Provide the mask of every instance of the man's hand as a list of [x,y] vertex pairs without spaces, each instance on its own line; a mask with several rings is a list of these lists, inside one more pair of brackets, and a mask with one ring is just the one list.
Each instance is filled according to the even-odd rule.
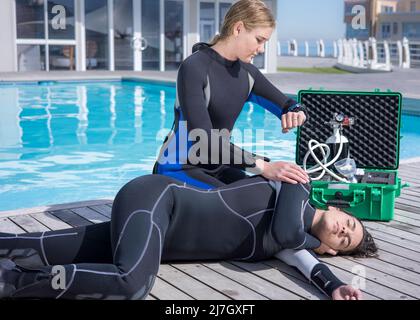
[[363,300],[362,293],[359,289],[354,288],[350,285],[342,285],[333,291],[332,295],[332,299],[335,300]]
[[321,244],[318,248],[314,249],[314,252],[318,254],[323,255],[327,253],[334,256],[337,255],[338,252],[335,250],[331,248],[327,245],[323,243],[321,243]]
[[306,121],[306,117],[303,111],[295,112],[292,111],[282,115],[281,121],[282,125],[282,132],[286,134],[289,130],[302,125]]

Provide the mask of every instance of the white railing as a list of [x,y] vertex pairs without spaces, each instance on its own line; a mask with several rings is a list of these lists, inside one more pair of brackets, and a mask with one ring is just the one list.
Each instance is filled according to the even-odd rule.
[[[389,71],[393,68],[420,68],[420,41],[410,41],[406,38],[399,41],[390,41],[384,40],[378,41],[374,38],[370,38],[366,41],[362,41],[354,39],[340,39],[336,41],[325,41],[322,39],[315,41],[303,41],[299,42],[294,39],[290,40],[283,44],[278,40],[277,51],[278,55],[285,54],[291,56],[320,57],[325,57],[336,58],[340,64],[348,65],[354,67]],[[329,50],[325,50],[328,44]],[[281,46],[286,44],[286,47]]]

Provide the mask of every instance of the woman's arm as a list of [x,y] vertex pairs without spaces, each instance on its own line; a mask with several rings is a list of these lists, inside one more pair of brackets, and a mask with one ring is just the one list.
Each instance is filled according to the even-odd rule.
[[[207,70],[201,65],[196,65],[196,61],[186,60],[179,68],[177,80],[177,90],[179,105],[182,115],[182,120],[186,121],[188,133],[195,129],[200,129],[204,131],[207,137],[207,148],[204,150],[200,149],[200,155],[199,159],[207,162],[207,164],[225,164],[242,169],[255,168],[255,160],[264,158],[241,149],[230,142],[230,137],[228,134],[222,135],[217,133],[218,129],[212,131],[213,127],[207,107],[207,103],[204,89],[208,83]],[[229,155],[228,162],[223,155]],[[218,152],[211,151],[216,148]],[[269,160],[265,157],[264,160]]]
[[[254,81],[252,89],[248,98],[248,102],[254,102],[272,113],[282,121],[282,126],[285,133],[290,129],[303,124],[308,119],[308,115],[304,106],[298,103],[293,99],[288,97],[278,89],[262,74],[258,68],[251,64],[247,64],[246,67],[248,70]],[[288,113],[290,112],[296,113],[293,115]]]

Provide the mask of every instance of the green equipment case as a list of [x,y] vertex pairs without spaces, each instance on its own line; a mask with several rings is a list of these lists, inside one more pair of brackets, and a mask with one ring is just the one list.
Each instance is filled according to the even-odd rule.
[[[329,206],[339,207],[360,219],[389,221],[393,219],[394,213],[395,198],[399,196],[402,188],[409,185],[402,183],[398,175],[400,140],[402,94],[390,91],[384,92],[377,90],[373,92],[353,92],[312,90],[299,90],[298,97],[299,102],[307,108],[309,119],[297,132],[296,155],[296,163],[302,166],[304,157],[308,150],[308,143],[311,138],[323,143],[332,135],[332,128],[325,123],[332,119],[335,113],[342,113],[355,119],[354,124],[350,127],[344,127],[343,134],[349,141],[350,155],[355,161],[358,169],[364,169],[364,175],[356,176],[358,183],[344,183],[326,179],[311,181],[312,188],[310,198],[311,204],[320,209],[325,209]],[[307,164],[308,168],[316,163],[309,157]],[[322,154],[316,150],[317,157],[322,159]]]

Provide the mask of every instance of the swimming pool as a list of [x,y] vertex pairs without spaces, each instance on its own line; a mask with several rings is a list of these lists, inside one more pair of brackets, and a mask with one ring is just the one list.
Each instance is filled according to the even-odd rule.
[[[35,206],[114,197],[119,188],[134,177],[151,173],[154,162],[164,136],[171,127],[173,119],[173,108],[175,97],[175,86],[162,84],[128,81],[103,81],[99,82],[72,82],[8,85],[0,85],[0,211]],[[258,107],[247,104],[237,121],[235,133],[236,143],[249,150],[259,152],[264,145],[264,154],[275,160],[293,161],[295,154],[295,136],[293,132],[285,135],[281,133],[281,124],[274,116]],[[419,117],[403,115],[401,159],[420,156],[420,142]],[[257,136],[258,129],[264,129],[264,137]],[[244,132],[245,127],[251,130]]]

